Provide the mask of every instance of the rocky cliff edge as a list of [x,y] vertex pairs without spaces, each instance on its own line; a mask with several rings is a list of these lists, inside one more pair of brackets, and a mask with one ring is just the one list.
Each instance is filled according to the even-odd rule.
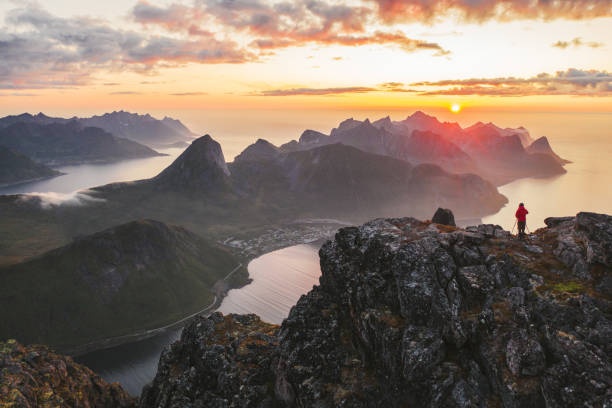
[[280,327],[263,323],[254,315],[244,316],[215,314],[195,321],[185,329],[180,340],[163,352],[158,375],[141,397],[141,407],[585,407],[612,407],[612,320],[612,216],[581,212],[575,217],[546,219],[547,226],[520,242],[499,227],[487,224],[463,229],[408,218],[376,220],[359,227],[344,228],[320,249],[322,273],[319,286],[303,296]]

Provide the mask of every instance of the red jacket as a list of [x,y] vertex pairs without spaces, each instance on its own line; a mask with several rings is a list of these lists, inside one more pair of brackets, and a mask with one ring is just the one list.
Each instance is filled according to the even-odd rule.
[[523,206],[522,208],[520,205],[515,214],[515,215],[518,221],[526,221],[526,215],[529,213],[527,209]]

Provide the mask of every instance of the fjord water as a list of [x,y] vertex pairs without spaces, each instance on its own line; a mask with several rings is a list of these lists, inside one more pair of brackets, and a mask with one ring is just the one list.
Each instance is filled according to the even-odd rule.
[[263,320],[271,323],[280,324],[301,295],[308,292],[317,284],[321,273],[320,269],[318,251],[319,245],[313,244],[304,244],[290,247],[269,253],[250,262],[249,267],[249,275],[253,282],[243,288],[230,290],[217,311],[227,314],[231,313],[242,314],[255,313]]
[[[319,243],[292,246],[266,254],[248,263],[249,276],[254,282],[242,288],[230,290],[218,310],[225,314],[232,313],[255,313],[268,322],[280,324],[301,295],[311,290],[316,285],[321,274],[318,255]],[[163,348],[179,338],[181,329],[174,329],[151,338],[87,354],[75,359],[79,362],[86,365],[104,378],[107,382],[119,382],[126,391],[132,395],[139,395],[143,387],[152,380],[156,373],[158,361]]]
[[156,175],[173,161],[184,150],[177,148],[157,149],[157,151],[167,155],[147,158],[127,160],[114,163],[100,164],[86,164],[56,167],[55,169],[65,174],[60,176],[49,179],[0,188],[0,195],[31,193],[37,192],[41,193],[68,194],[80,190],[115,182],[130,181],[148,178]]

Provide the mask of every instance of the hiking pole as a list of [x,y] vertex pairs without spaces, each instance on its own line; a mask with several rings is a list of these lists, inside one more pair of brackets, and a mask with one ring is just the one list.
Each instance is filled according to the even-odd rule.
[[527,233],[530,234],[531,233],[527,225],[528,224],[525,224],[526,230],[527,228]]
[[517,224],[517,220],[515,218],[515,222],[511,232],[512,235],[514,232],[514,230]]

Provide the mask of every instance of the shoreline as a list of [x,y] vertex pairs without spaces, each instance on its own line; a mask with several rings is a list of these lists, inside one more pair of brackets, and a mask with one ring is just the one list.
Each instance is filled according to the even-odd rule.
[[[229,278],[242,267],[246,262],[247,275],[248,275],[248,266],[251,261],[265,254],[296,245],[303,244],[310,244],[327,239],[327,234],[323,233],[316,239],[307,240],[303,239],[299,242],[289,239],[285,240],[281,243],[263,248],[261,251],[257,251],[250,254],[240,264],[221,279],[217,280],[211,289],[215,294],[214,300],[211,304],[204,308],[179,320],[161,327],[139,331],[124,335],[111,337],[93,341],[86,344],[67,348],[55,347],[58,352],[74,358],[98,351],[107,349],[130,343],[148,339],[165,332],[184,326],[192,319],[200,315],[211,313],[219,307],[230,289],[239,289],[251,283],[252,280],[248,276],[244,284],[233,286],[229,283]],[[226,244],[219,243],[233,250],[239,249]]]
[[[225,280],[245,265],[241,263],[231,271],[223,278],[218,280],[211,288],[215,293],[213,302],[204,308],[181,319],[163,326],[151,329],[136,331],[138,332],[93,341],[86,344],[68,348],[56,347],[57,351],[71,357],[79,357],[89,353],[119,346],[125,344],[145,340],[170,330],[183,326],[192,319],[200,315],[212,312],[219,307],[228,290],[238,288],[244,285],[232,287],[227,284],[219,285],[222,282],[228,282]],[[218,290],[227,286],[227,290]],[[248,272],[248,263],[247,265],[247,274]],[[245,284],[250,283],[248,280]]]

